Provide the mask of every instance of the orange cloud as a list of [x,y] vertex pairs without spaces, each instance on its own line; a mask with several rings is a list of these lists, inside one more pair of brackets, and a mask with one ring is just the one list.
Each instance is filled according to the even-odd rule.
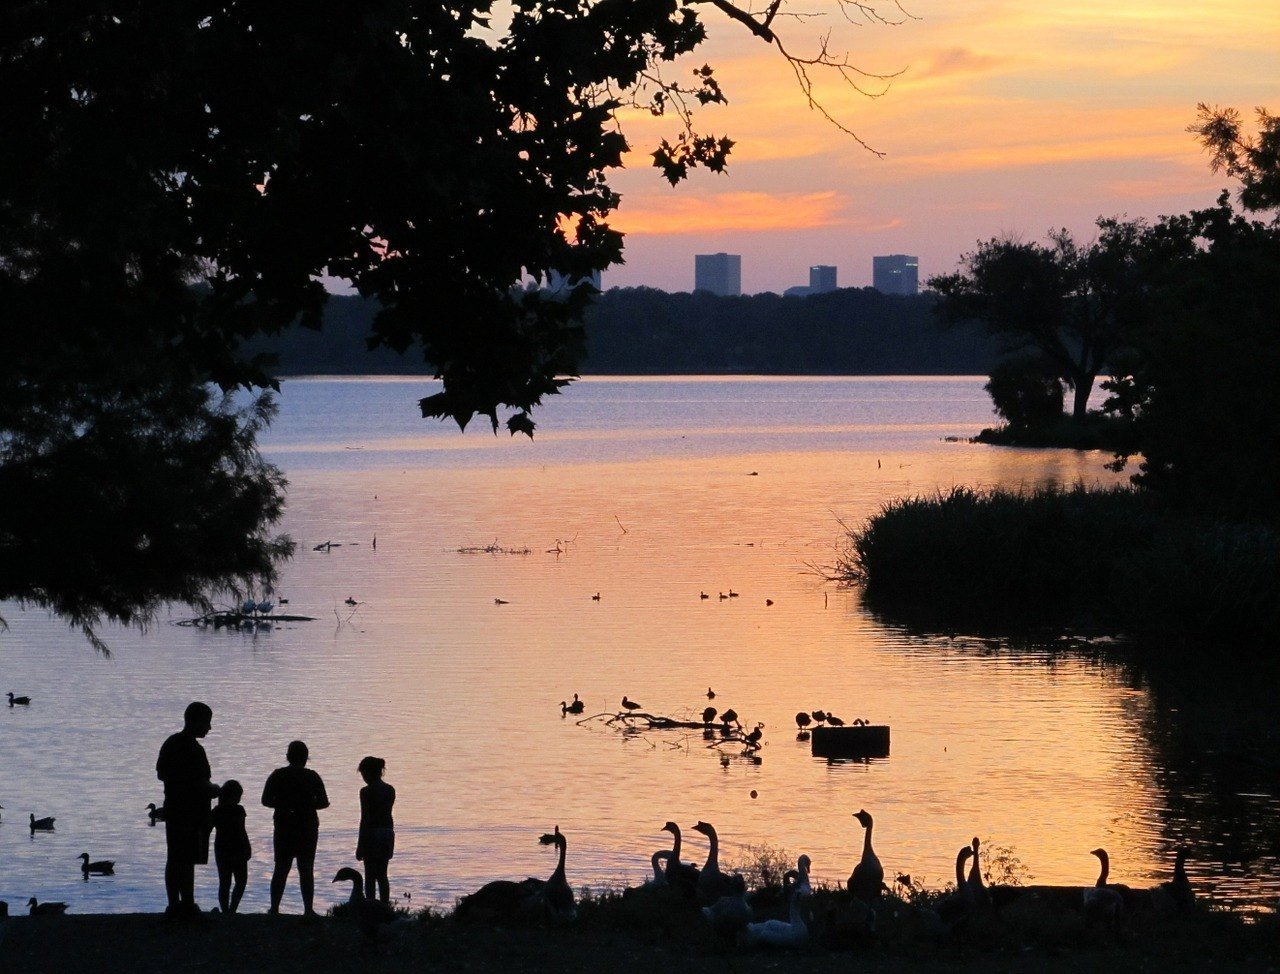
[[986,73],[997,67],[1010,63],[1013,58],[979,54],[962,46],[931,52],[919,67],[913,67],[905,74],[905,82],[909,84],[916,81],[963,75]]
[[611,223],[627,234],[675,234],[796,230],[842,225],[845,198],[834,190],[802,194],[788,193],[741,192],[694,196],[676,191],[667,195],[628,194]]

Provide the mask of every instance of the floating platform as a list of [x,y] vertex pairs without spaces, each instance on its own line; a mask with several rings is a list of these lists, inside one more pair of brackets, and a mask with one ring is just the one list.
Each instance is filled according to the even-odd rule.
[[888,758],[890,753],[890,727],[886,725],[864,725],[856,726],[830,727],[826,726],[814,727],[811,732],[811,752],[814,757],[829,758]]

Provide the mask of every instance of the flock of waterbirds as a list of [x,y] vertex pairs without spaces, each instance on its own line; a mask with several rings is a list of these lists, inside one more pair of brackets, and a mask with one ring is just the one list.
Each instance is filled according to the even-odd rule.
[[[668,820],[660,829],[671,834],[671,846],[651,853],[651,876],[641,885],[623,890],[623,897],[651,898],[697,910],[716,934],[746,946],[800,947],[819,939],[829,946],[847,945],[872,937],[888,888],[883,866],[872,845],[873,817],[865,808],[853,813],[862,830],[862,851],[842,889],[815,889],[810,880],[811,859],[801,854],[783,876],[781,885],[751,890],[742,875],[721,868],[718,833],[710,823],[701,820],[690,828],[707,839],[708,851],[701,867],[684,859],[683,833],[677,823]],[[980,839],[974,836],[956,855],[955,888],[928,905],[914,908],[925,930],[943,936],[959,933],[972,917],[996,912],[1023,898],[1055,910],[1075,910],[1090,920],[1114,926],[1129,912],[1171,917],[1192,910],[1196,898],[1185,871],[1186,851],[1178,850],[1172,878],[1146,890],[1109,882],[1109,859],[1104,849],[1091,850],[1100,862],[1100,872],[1093,884],[1076,886],[989,886],[983,877]],[[577,916],[577,903],[566,873],[568,839],[558,827],[538,840],[557,849],[557,864],[548,879],[497,880],[460,899],[454,917],[463,921],[571,923]],[[823,912],[814,911],[815,892],[823,898]]]

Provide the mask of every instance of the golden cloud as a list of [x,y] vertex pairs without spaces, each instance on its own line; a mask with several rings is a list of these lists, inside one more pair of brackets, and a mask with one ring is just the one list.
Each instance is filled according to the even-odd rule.
[[628,194],[611,223],[627,234],[678,234],[794,230],[843,225],[846,199],[834,190],[801,194],[753,192],[736,192],[696,196],[681,194],[677,190],[668,195]]

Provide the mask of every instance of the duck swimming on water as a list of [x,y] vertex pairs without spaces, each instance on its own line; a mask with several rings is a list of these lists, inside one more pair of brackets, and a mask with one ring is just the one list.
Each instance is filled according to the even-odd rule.
[[30,829],[32,832],[39,831],[55,831],[54,827],[55,817],[46,817],[37,819],[32,812],[30,815]]
[[91,874],[102,875],[114,875],[114,861],[104,860],[91,862],[88,852],[80,854],[78,858],[82,860],[81,870],[86,878]]

